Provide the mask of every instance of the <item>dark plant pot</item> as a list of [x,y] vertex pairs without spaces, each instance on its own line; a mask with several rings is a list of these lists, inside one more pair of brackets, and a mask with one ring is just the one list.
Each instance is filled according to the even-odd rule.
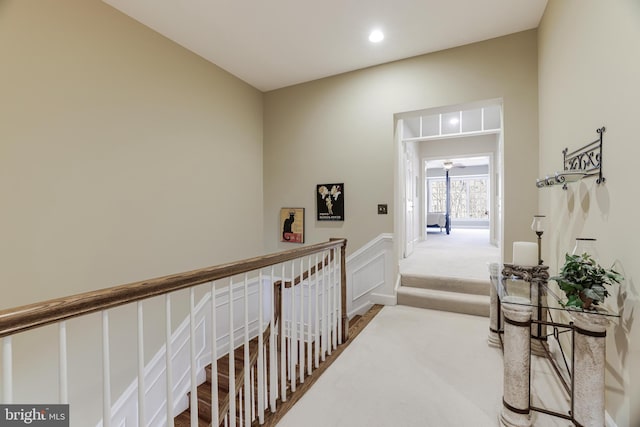
[[591,305],[593,301],[593,299],[586,297],[583,292],[580,292],[579,294],[579,298],[582,300],[583,304],[583,309],[587,309],[587,310],[591,308]]

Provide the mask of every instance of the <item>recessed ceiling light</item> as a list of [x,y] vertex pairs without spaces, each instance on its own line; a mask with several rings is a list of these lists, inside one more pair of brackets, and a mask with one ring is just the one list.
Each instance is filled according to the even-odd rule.
[[369,37],[369,41],[373,43],[377,43],[382,41],[384,38],[384,34],[379,30],[374,30],[370,33]]

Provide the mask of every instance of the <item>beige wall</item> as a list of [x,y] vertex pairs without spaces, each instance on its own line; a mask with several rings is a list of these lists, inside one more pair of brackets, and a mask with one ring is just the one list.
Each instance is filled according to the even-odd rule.
[[561,263],[565,252],[571,251],[576,237],[592,237],[598,239],[597,247],[601,262],[607,266],[615,262],[626,278],[621,289],[615,289],[608,305],[621,314],[620,320],[608,330],[606,391],[607,409],[619,427],[632,427],[640,425],[640,328],[637,318],[639,310],[638,295],[640,236],[638,214],[640,210],[634,161],[640,157],[637,122],[640,91],[640,2],[632,0],[610,2],[569,0],[550,0],[539,31],[540,176],[562,168],[562,149],[576,149],[597,138],[596,129],[605,125],[603,161],[606,184],[598,186],[593,178],[574,184],[566,191],[556,187],[539,190],[541,212],[549,217],[550,229],[544,235],[545,257],[554,272]]
[[469,157],[477,155],[481,155],[492,154],[497,160],[498,152],[498,134],[489,134],[487,135],[481,135],[446,139],[430,140],[420,142],[420,155],[422,160],[460,157]]
[[[538,138],[537,106],[537,32],[533,30],[496,39],[383,65],[270,92],[265,95],[264,138],[264,215],[265,246],[270,250],[284,248],[286,244],[278,242],[278,214],[280,207],[298,206],[307,208],[307,237],[309,242],[323,241],[335,235],[349,238],[349,252],[354,251],[381,233],[394,231],[394,114],[398,113],[499,98],[503,100],[504,110],[505,198],[505,255],[510,260],[512,241],[532,239],[529,227],[532,215],[538,210],[534,183],[537,172]],[[315,184],[324,182],[345,182],[345,223],[324,224],[315,222]],[[377,215],[377,203],[389,203],[390,215]]]
[[[0,192],[2,207],[0,226],[0,309],[7,307],[216,264],[262,253],[262,93],[97,0],[3,0],[0,5]],[[32,384],[21,367],[29,365],[44,382],[56,374],[52,366],[40,367],[31,360],[38,352],[17,338],[16,401],[56,401]],[[131,332],[134,319],[117,310],[113,317],[114,397],[122,391],[123,383],[117,381],[135,366],[135,360],[119,363],[118,347],[135,345],[114,328],[120,324]],[[71,376],[77,397],[87,396],[100,405],[99,389],[77,383],[87,378],[99,378],[99,366],[91,367],[71,349]],[[97,318],[85,323],[71,325],[70,340],[75,341],[86,332],[86,324],[99,325]],[[99,333],[86,335],[84,344],[97,351],[100,347]],[[150,303],[147,307],[152,318],[155,308],[161,309],[161,304]],[[91,424],[75,417],[74,426]],[[75,415],[86,409],[74,404]]]
[[55,296],[210,265],[262,252],[262,162],[262,96],[258,91],[99,1],[25,0],[4,2],[0,14],[0,51],[2,59],[0,118],[1,128],[0,186],[3,208],[1,256],[4,262],[0,284],[25,284],[0,303],[4,307]]

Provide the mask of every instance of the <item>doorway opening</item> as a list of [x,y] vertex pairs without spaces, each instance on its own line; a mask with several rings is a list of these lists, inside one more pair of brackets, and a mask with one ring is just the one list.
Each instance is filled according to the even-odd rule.
[[501,212],[502,176],[502,106],[499,99],[472,104],[419,111],[398,115],[397,138],[400,148],[398,152],[401,157],[397,191],[403,195],[402,226],[396,229],[403,244],[399,267],[401,273],[482,279],[488,278],[487,263],[499,261],[502,230]]
[[423,210],[426,215],[425,220],[425,233],[436,232],[445,232],[450,235],[452,230],[465,229],[481,229],[487,231],[487,240],[490,241],[490,232],[492,224],[490,213],[494,195],[491,190],[492,186],[492,154],[482,156],[428,159],[423,159],[424,175],[424,185]]

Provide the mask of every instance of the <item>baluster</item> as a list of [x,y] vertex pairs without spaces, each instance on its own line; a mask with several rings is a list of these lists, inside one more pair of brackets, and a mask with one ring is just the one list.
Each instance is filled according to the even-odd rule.
[[296,385],[297,375],[296,371],[297,355],[297,327],[296,323],[295,284],[295,263],[293,260],[291,263],[290,302],[291,311],[289,327],[289,350],[290,354],[289,365],[289,376],[292,392],[296,392]]
[[195,336],[195,291],[194,287],[189,288],[190,300],[190,320],[189,324],[190,328],[190,372],[191,376],[190,411],[190,415],[191,427],[198,427],[198,408],[197,385],[196,347]]
[[12,404],[13,400],[12,359],[12,336],[7,336],[2,339],[3,366],[2,364],[3,402],[5,404]]
[[338,322],[339,324],[337,313],[338,312],[337,307],[341,301],[338,298],[339,281],[338,276],[338,263],[337,265],[338,258],[337,249],[333,249],[334,253],[333,269],[334,273],[333,288],[333,305],[332,309],[333,321],[333,330],[332,334],[333,340],[333,348],[337,350],[338,342]]
[[264,361],[264,343],[263,338],[264,330],[263,319],[264,315],[263,310],[264,299],[263,292],[263,274],[262,269],[259,271],[258,284],[258,333],[258,347],[257,370],[258,396],[257,407],[259,421],[260,425],[264,423],[265,400],[264,389],[265,378]]
[[304,337],[304,283],[303,278],[304,264],[304,260],[302,257],[300,260],[300,289],[300,313],[299,320],[300,318],[299,346],[299,368],[300,382],[303,383],[304,381],[305,358]]
[[329,281],[328,281],[330,289],[329,296],[330,300],[329,305],[329,321],[328,350],[330,355],[334,347],[335,336],[334,331],[335,303],[335,267],[334,260],[330,259],[333,254],[333,249],[330,249],[329,252]]
[[269,346],[269,386],[270,390],[269,394],[270,402],[270,409],[273,414],[276,409],[276,403],[278,386],[277,363],[277,344],[276,340],[275,305],[274,268],[272,265],[270,275],[270,283],[269,287],[270,291],[270,323]]
[[142,426],[146,425],[145,418],[145,397],[144,364],[144,334],[143,311],[143,306],[142,301],[137,301],[137,339],[138,361],[138,425]]
[[263,387],[264,405],[263,416],[269,404],[268,395],[269,395],[269,391],[267,385],[267,381],[268,369],[267,360],[266,356],[263,360],[263,372],[265,372],[265,380],[263,383]]
[[172,358],[172,338],[171,311],[171,299],[170,294],[165,294],[165,351],[166,361],[165,359],[166,367],[166,412],[167,426],[172,427],[174,426],[173,410],[173,381]]
[[102,327],[103,361],[103,427],[110,427],[111,423],[111,395],[110,372],[110,358],[109,335],[109,324],[108,311],[103,309],[102,314]]
[[212,426],[217,427],[219,426],[219,410],[218,403],[219,399],[218,392],[218,380],[217,357],[217,317],[216,294],[216,289],[215,280],[211,284],[211,345],[212,349],[211,378],[211,390],[212,400],[211,411]]
[[250,369],[249,332],[249,320],[248,287],[248,273],[244,273],[243,289],[244,299],[244,346],[243,350],[244,354],[244,388],[245,392],[244,407],[244,418],[246,427],[250,427],[251,421],[251,409],[250,405],[251,401],[250,396],[251,387],[250,378]]
[[[243,389],[244,388],[240,387],[238,395],[238,407],[241,408],[242,408],[243,398]],[[239,417],[239,425],[242,426],[243,424],[243,412],[244,411],[240,410],[238,415]]]
[[312,294],[311,296],[312,282],[312,277],[313,277],[311,273],[312,269],[311,262],[312,257],[310,255],[308,258],[308,265],[309,275],[307,293],[307,313],[308,318],[307,329],[307,374],[311,376],[312,370],[312,344],[311,325],[312,321],[311,304]]
[[322,256],[323,271],[322,276],[322,309],[321,309],[323,320],[322,318],[321,339],[321,360],[325,361],[327,349],[327,324],[328,320],[327,315],[328,308],[328,304],[327,292],[328,294],[327,278],[328,260],[325,255],[323,251]]
[[68,404],[68,371],[67,348],[66,321],[62,321],[58,323],[59,331],[59,402],[62,404]]
[[253,422],[256,418],[256,410],[255,406],[257,402],[255,396],[257,391],[255,386],[256,374],[256,370],[252,367],[250,372],[251,374],[250,384],[251,390],[250,396],[251,406],[251,422]]
[[284,302],[285,292],[284,294],[285,286],[285,265],[283,262],[282,267],[282,271],[280,289],[280,318],[279,322],[280,326],[280,377],[281,390],[280,397],[282,402],[286,402],[287,397],[286,393],[287,373],[286,353],[287,353],[285,337],[285,319]]
[[[320,271],[316,271],[315,294],[315,300],[314,302],[315,308],[314,312],[315,316],[315,323],[314,342],[315,346],[314,357],[315,368],[317,369],[319,367],[319,363],[320,345],[321,341],[320,337],[319,320],[319,299],[320,275]],[[318,267],[318,256],[316,253],[315,258],[315,263],[317,269]]]
[[336,262],[337,262],[337,254],[334,247],[331,252],[334,254],[333,266],[332,269],[333,273],[332,282],[333,293],[332,294],[333,298],[332,303],[332,344],[334,351],[337,347],[337,309],[337,274],[338,270]]
[[229,324],[229,352],[228,356],[229,360],[229,395],[229,421],[230,427],[236,427],[236,400],[235,377],[235,351],[234,328],[233,305],[234,305],[233,296],[233,279],[230,277],[229,282],[228,296]]
[[337,303],[338,309],[337,322],[338,340],[338,344],[343,344],[342,329],[342,248],[336,249],[338,261],[337,263],[338,267],[337,295]]
[[326,280],[325,284],[326,296],[325,314],[326,318],[325,327],[325,350],[328,356],[331,354],[331,267],[330,252],[328,250],[326,260]]
[[327,310],[327,336],[326,334],[327,342],[327,352],[330,356],[332,352],[332,343],[333,321],[333,266],[331,258],[332,253],[330,249],[329,251],[327,259]]

